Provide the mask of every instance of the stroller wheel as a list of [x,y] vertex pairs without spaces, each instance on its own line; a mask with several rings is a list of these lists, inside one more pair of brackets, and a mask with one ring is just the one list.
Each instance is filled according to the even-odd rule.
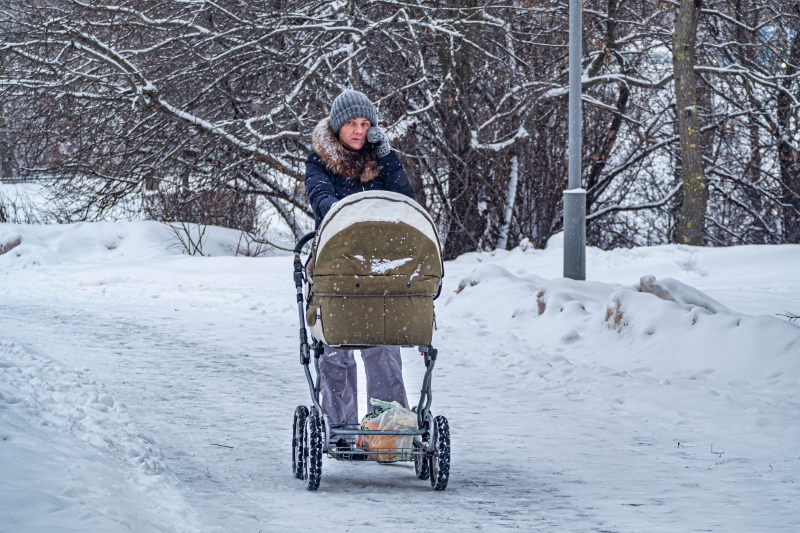
[[425,447],[420,441],[414,439],[413,445],[415,472],[418,479],[424,480],[429,478],[429,463],[427,454],[419,453],[424,451]]
[[447,419],[442,416],[436,416],[434,420],[431,437],[434,443],[434,449],[432,453],[428,455],[429,470],[431,485],[434,490],[444,490],[447,486],[449,478],[450,462],[450,442],[449,425]]
[[303,479],[304,475],[304,450],[305,437],[304,437],[306,421],[308,414],[308,409],[304,406],[299,406],[295,409],[293,424],[292,449],[292,471],[294,476],[298,479]]
[[323,448],[323,435],[321,421],[318,414],[312,413],[306,419],[306,424],[304,434],[304,442],[303,451],[304,455],[303,464],[303,477],[306,483],[306,488],[312,491],[317,490],[320,484]]

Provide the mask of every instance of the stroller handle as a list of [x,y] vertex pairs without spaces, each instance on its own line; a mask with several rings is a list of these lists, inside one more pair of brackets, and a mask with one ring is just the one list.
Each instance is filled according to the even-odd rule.
[[300,254],[303,247],[311,240],[316,236],[316,231],[311,231],[313,232],[308,233],[301,238],[297,243],[293,250],[295,254]]

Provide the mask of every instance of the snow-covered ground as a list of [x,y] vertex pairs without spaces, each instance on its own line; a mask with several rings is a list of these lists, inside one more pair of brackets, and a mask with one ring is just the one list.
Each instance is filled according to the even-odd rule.
[[[290,420],[296,405],[309,402],[298,356],[290,256],[232,257],[237,233],[212,228],[204,257],[182,256],[171,232],[155,222],[0,227],[0,246],[21,243],[0,257],[0,531],[253,531],[408,531],[421,528],[445,531],[800,531],[800,327],[774,314],[800,311],[800,245],[701,249],[671,246],[587,253],[588,283],[560,279],[561,251],[556,238],[548,249],[470,254],[446,265],[446,288],[437,304],[439,360],[434,380],[434,411],[449,418],[454,442],[450,486],[441,494],[415,478],[411,465],[344,464],[325,460],[320,491],[311,494],[290,474]],[[419,355],[407,349],[404,370],[410,398],[415,399],[423,369]]]

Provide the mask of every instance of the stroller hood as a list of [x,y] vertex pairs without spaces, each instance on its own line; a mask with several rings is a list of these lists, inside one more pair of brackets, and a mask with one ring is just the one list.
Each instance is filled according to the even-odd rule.
[[314,276],[337,275],[375,276],[397,275],[442,277],[443,269],[439,239],[434,222],[425,210],[415,201],[401,194],[385,191],[369,191],[352,195],[336,203],[323,220],[317,233],[314,257]]
[[312,251],[313,274],[310,288],[308,321],[313,337],[330,345],[424,345],[430,343],[434,326],[433,313],[433,299],[437,296],[443,275],[443,265],[438,235],[432,219],[419,204],[403,195],[391,192],[371,191],[349,196],[335,205],[321,222]]

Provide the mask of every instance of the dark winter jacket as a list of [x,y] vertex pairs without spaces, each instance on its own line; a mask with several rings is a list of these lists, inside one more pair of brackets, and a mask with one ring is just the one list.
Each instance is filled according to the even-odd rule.
[[373,190],[383,190],[401,193],[413,199],[414,191],[394,150],[379,161],[368,147],[358,151],[350,150],[333,134],[327,117],[317,125],[312,135],[312,146],[314,150],[308,155],[306,163],[305,181],[306,191],[313,210],[317,227],[335,202],[357,192]]

